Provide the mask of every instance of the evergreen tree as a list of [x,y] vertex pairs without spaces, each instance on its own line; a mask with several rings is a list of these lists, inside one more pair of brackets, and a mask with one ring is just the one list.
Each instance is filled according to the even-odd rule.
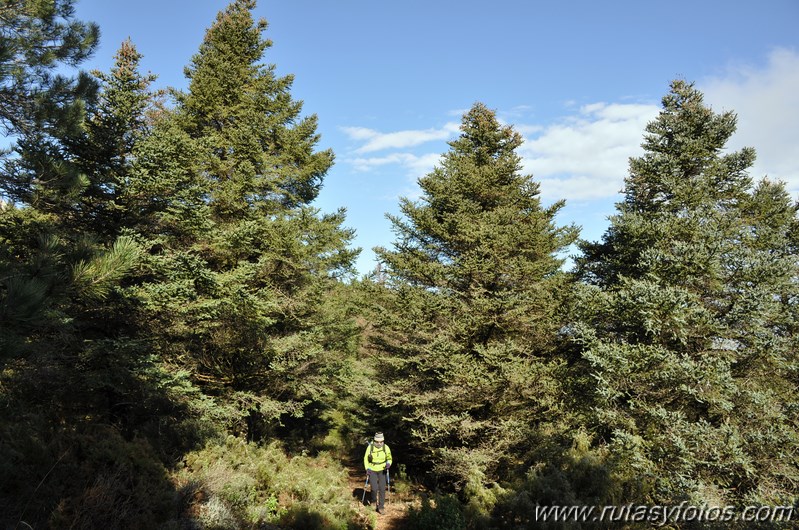
[[125,201],[129,198],[127,188],[132,185],[131,168],[136,157],[135,149],[151,133],[152,123],[147,114],[154,112],[157,95],[149,88],[156,78],[153,74],[142,75],[139,71],[141,55],[130,40],[125,40],[114,57],[115,61],[109,73],[93,72],[102,86],[96,105],[92,106],[85,128],[85,133],[71,146],[80,162],[81,169],[87,176],[87,185],[81,196],[80,221],[82,225],[92,227],[107,238],[112,238],[131,225],[136,211],[130,211]]
[[251,211],[278,209],[309,204],[317,197],[324,176],[334,161],[331,150],[313,152],[318,139],[316,116],[300,118],[303,103],[290,98],[293,76],[277,77],[274,66],[259,63],[272,42],[262,36],[268,25],[264,19],[254,21],[251,14],[256,0],[236,0],[219,14],[185,73],[190,81],[189,92],[179,98],[185,130],[193,137],[201,139],[211,155],[207,162],[206,174],[214,183],[212,204],[215,214],[221,218],[242,216]]
[[128,213],[120,202],[125,185],[129,183],[129,172],[134,144],[146,134],[145,111],[154,104],[155,95],[148,88],[156,76],[142,76],[138,71],[140,56],[133,45],[128,41],[123,43],[115,57],[115,63],[109,74],[94,72],[95,78],[102,87],[97,99],[85,103],[87,116],[84,124],[73,129],[48,134],[41,128],[22,134],[15,150],[18,156],[6,163],[5,184],[10,196],[16,201],[35,205],[37,209],[57,215],[62,228],[80,234],[96,234],[111,242],[122,228]]
[[29,132],[45,123],[51,126],[71,128],[78,124],[81,116],[81,100],[92,92],[92,84],[84,73],[75,79],[53,74],[59,65],[76,66],[92,54],[98,42],[99,30],[95,24],[73,20],[75,0],[3,0],[0,4],[0,123],[9,133]]
[[556,227],[554,219],[564,202],[545,208],[540,204],[538,184],[521,172],[520,157],[515,153],[523,138],[510,127],[500,125],[493,111],[478,103],[463,118],[460,137],[452,142],[440,165],[419,181],[423,194],[420,201],[401,200],[402,217],[389,216],[398,237],[393,250],[377,248],[389,290],[386,307],[380,308],[375,357],[371,359],[382,385],[372,390],[389,413],[402,418],[402,426],[411,436],[409,442],[414,452],[433,466],[439,478],[457,486],[477,489],[498,479],[501,466],[516,469],[530,454],[540,425],[559,421],[557,374],[562,365],[555,356],[568,290],[567,276],[559,271],[563,261],[558,255],[578,236],[574,226]]
[[[129,42],[123,44],[109,73],[98,73],[99,98],[70,106],[74,92],[52,102],[45,110],[64,104],[76,121],[31,107],[13,124],[20,139],[0,174],[0,190],[15,203],[0,205],[0,455],[0,525],[71,527],[161,527],[177,513],[176,494],[164,468],[225,429],[262,439],[275,427],[264,420],[321,414],[324,403],[333,401],[357,337],[336,280],[349,273],[356,252],[347,248],[353,232],[342,227],[344,211],[324,215],[310,205],[333,158],[329,151],[316,153],[315,118],[299,119],[300,105],[288,96],[289,80],[273,78],[270,68],[258,67],[256,53],[240,57],[247,75],[198,107],[192,103],[205,89],[203,83],[226,77],[236,60],[205,61],[229,43],[256,38],[255,49],[267,49],[259,39],[265,24],[251,21],[252,2],[234,2],[219,18],[198,55],[190,89],[173,110],[157,107],[149,87],[152,77],[138,73],[140,56]],[[233,119],[210,127],[202,126],[205,109],[213,117],[233,115]],[[237,504],[236,515],[251,522],[250,512]]]
[[[77,66],[94,51],[99,33],[96,25],[74,20],[74,0],[54,0],[36,1],[8,0],[0,3],[0,124],[6,132],[19,137],[17,151],[39,153],[37,157],[30,156],[29,161],[36,168],[35,175],[21,168],[15,157],[8,157],[8,151],[3,152],[3,175],[0,184],[0,201],[21,204],[30,204],[35,201],[54,203],[64,196],[71,200],[82,186],[83,176],[63,153],[61,141],[67,136],[78,134],[85,115],[84,111],[95,95],[96,85],[87,73],[80,72],[73,78],[56,73],[58,66]],[[46,189],[52,193],[40,193]]]
[[[149,279],[136,289],[144,312],[141,320],[150,321],[167,358],[188,370],[209,395],[231,409],[225,414],[234,430],[256,437],[264,435],[268,422],[287,414],[302,417],[308,405],[327,395],[336,360],[342,353],[329,346],[338,342],[339,324],[328,319],[325,299],[339,277],[350,273],[355,252],[347,248],[353,232],[342,227],[344,211],[324,215],[310,206],[333,159],[331,151],[314,152],[318,137],[315,117],[300,119],[301,104],[290,97],[291,77],[276,78],[273,67],[259,63],[271,43],[263,38],[266,22],[252,20],[253,1],[238,0],[219,13],[186,72],[190,81],[187,93],[178,94],[176,111],[163,116],[151,137],[140,146],[131,193],[145,197],[150,209],[141,222],[163,231],[145,234],[150,239]],[[184,195],[170,196],[177,188]]]
[[[130,280],[142,250],[131,236],[123,232],[114,200],[129,164],[126,160],[133,142],[116,142],[133,134],[127,128],[143,115],[144,103],[133,112],[125,112],[123,63],[135,77],[138,57],[133,48],[131,57],[120,55],[117,66],[108,77],[100,74],[102,98],[77,101],[74,90],[57,94],[51,85],[46,110],[61,109],[45,117],[35,107],[20,109],[17,142],[0,175],[0,190],[14,201],[0,209],[0,351],[3,361],[0,424],[3,482],[0,488],[3,525],[25,521],[40,526],[80,526],[117,524],[127,506],[136,505],[139,523],[150,526],[171,509],[163,467],[146,441],[130,441],[146,421],[158,424],[148,413],[144,422],[132,418],[148,406],[156,392],[148,388],[152,362],[140,340],[120,284]],[[98,501],[88,484],[103,484],[104,498]],[[27,2],[31,9],[53,7],[53,2]],[[116,127],[103,127],[117,116],[123,116]],[[43,94],[36,93],[29,100],[39,106]],[[31,478],[48,476],[47,485]],[[119,144],[115,149],[104,149],[104,145]]]
[[74,316],[62,314],[77,308],[83,295],[93,300],[106,296],[110,287],[126,271],[136,253],[129,239],[116,243],[112,237],[99,246],[96,237],[100,226],[76,222],[86,212],[85,193],[90,179],[103,179],[94,173],[87,177],[83,154],[77,146],[83,137],[86,112],[94,108],[96,83],[81,72],[74,80],[53,73],[59,65],[76,65],[93,51],[98,33],[97,26],[73,20],[73,1],[20,2],[11,1],[0,6],[3,27],[0,33],[0,62],[4,76],[0,80],[0,117],[5,127],[17,137],[12,156],[5,157],[0,175],[0,195],[11,200],[0,211],[1,237],[6,245],[1,264],[0,306],[4,307],[0,320],[8,329],[3,338],[4,345],[12,349],[22,345],[14,337],[36,337],[26,343],[25,350],[37,351],[36,343],[45,344],[54,337],[64,338],[65,322],[75,323]]
[[[8,304],[29,307],[16,297],[32,289],[41,291],[40,303],[80,312],[82,317],[70,316],[73,332],[81,328],[102,329],[114,336],[123,327],[128,318],[116,320],[117,312],[96,307],[99,300],[107,298],[111,286],[124,276],[138,252],[131,239],[122,235],[122,219],[126,217],[118,198],[127,180],[134,140],[144,133],[144,109],[152,103],[152,95],[146,90],[153,77],[142,77],[137,72],[140,56],[128,41],[121,48],[111,74],[95,74],[102,85],[99,99],[84,103],[87,114],[85,123],[65,131],[46,133],[44,128],[22,131],[14,149],[16,156],[6,161],[0,181],[16,204],[3,211],[8,218],[6,237],[9,245],[16,248],[15,273],[8,275],[13,281],[28,285],[28,289],[10,288]],[[14,218],[29,218],[37,222],[38,235],[14,230]],[[61,264],[47,274],[36,272],[38,260]],[[96,260],[113,248],[114,259]],[[80,309],[82,293],[89,297],[84,301],[93,307]],[[31,277],[23,280],[26,268],[32,268]],[[64,189],[65,176],[74,184]],[[50,252],[56,253],[50,258],[43,257]]]
[[704,104],[702,94],[689,83],[674,81],[658,118],[647,126],[643,156],[631,160],[623,198],[601,243],[582,243],[583,256],[578,259],[578,271],[589,284],[581,297],[584,320],[576,329],[590,376],[595,379],[593,429],[597,442],[606,443],[619,480],[629,485],[628,496],[666,504],[686,499],[702,504],[781,503],[793,497],[799,472],[793,454],[797,450],[796,329],[797,272],[796,251],[797,210],[782,185],[764,179],[755,186],[747,172],[756,155],[751,147],[725,154],[725,144],[737,128],[733,112],[715,113]]

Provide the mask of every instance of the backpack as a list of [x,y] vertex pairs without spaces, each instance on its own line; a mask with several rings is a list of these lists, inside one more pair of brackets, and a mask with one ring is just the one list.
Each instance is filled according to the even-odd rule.
[[[370,440],[369,445],[369,450],[367,459],[370,464],[373,463],[372,453],[374,449],[374,444]],[[381,449],[385,454],[385,446]]]

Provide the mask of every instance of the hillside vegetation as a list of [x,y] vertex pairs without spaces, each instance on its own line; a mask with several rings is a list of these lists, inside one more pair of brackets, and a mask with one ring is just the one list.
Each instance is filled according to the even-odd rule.
[[[7,1],[0,10],[0,121],[13,147],[1,156],[0,193],[0,523],[4,528],[338,528],[619,528],[608,523],[536,521],[536,505],[796,506],[799,480],[799,269],[799,217],[783,183],[750,178],[755,149],[727,150],[737,125],[734,112],[714,113],[691,82],[675,79],[667,89],[659,116],[642,131],[644,154],[631,159],[622,197],[600,242],[579,240],[579,227],[556,222],[564,201],[542,205],[538,181],[522,171],[520,134],[479,101],[463,115],[460,134],[432,171],[420,180],[421,198],[400,200],[401,215],[390,217],[397,240],[376,250],[382,267],[369,277],[355,278],[353,236],[343,209],[326,213],[313,206],[335,154],[321,148],[316,117],[291,96],[292,76],[279,77],[268,59],[267,23],[253,18],[254,0],[235,0],[216,16],[186,70],[188,89],[166,93],[152,89],[155,76],[142,74],[134,42],[122,43],[111,71],[55,75],[84,60],[97,44],[97,27],[73,19],[73,0]],[[384,432],[395,456],[392,478],[395,508],[388,523],[360,504],[363,446],[376,430]],[[708,523],[671,521],[669,528],[708,528]],[[567,249],[577,248],[573,271],[564,270]],[[771,521],[762,528],[791,527],[789,522]]]

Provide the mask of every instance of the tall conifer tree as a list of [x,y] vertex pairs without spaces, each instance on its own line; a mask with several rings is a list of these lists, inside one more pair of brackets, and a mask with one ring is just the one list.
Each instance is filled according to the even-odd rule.
[[93,72],[101,87],[97,103],[89,109],[90,114],[85,127],[85,133],[72,147],[80,161],[81,170],[87,175],[87,185],[81,197],[81,219],[84,226],[90,227],[105,237],[114,237],[133,224],[135,212],[129,210],[126,204],[127,187],[131,185],[131,172],[136,156],[135,149],[151,132],[151,121],[148,117],[148,112],[153,112],[157,95],[150,87],[157,76],[140,72],[140,63],[142,56],[130,40],[126,40],[121,45],[114,58],[114,64],[109,73]]
[[268,25],[264,19],[253,21],[251,11],[255,6],[255,0],[236,0],[219,14],[186,72],[190,82],[188,93],[179,98],[185,128],[193,137],[202,139],[211,156],[207,162],[206,174],[214,183],[212,201],[215,214],[221,218],[246,216],[247,212],[308,204],[316,198],[324,176],[333,163],[333,153],[329,150],[313,152],[318,140],[316,115],[301,118],[302,102],[294,101],[290,94],[293,76],[276,76],[274,65],[264,65],[261,61],[272,42],[262,36]]
[[[53,74],[58,64],[76,65],[93,51],[98,33],[97,26],[73,20],[73,1],[46,1],[42,2],[6,2],[1,11],[5,29],[0,36],[0,64],[11,63],[19,66],[5,68],[0,83],[0,121],[18,136],[11,156],[7,157],[0,172],[0,195],[8,199],[10,203],[0,210],[0,236],[8,249],[8,272],[2,280],[9,283],[0,292],[0,322],[5,314],[13,321],[5,338],[41,326],[27,348],[36,350],[35,343],[57,337],[58,347],[68,349],[66,337],[86,323],[80,305],[105,297],[114,283],[123,275],[135,258],[136,250],[129,239],[118,240],[101,211],[108,211],[107,194],[112,193],[114,178],[102,161],[108,154],[88,145],[95,135],[87,131],[87,116],[96,119],[103,107],[110,110],[113,105],[102,102],[97,106],[96,89],[99,84],[81,72],[73,79]],[[70,322],[69,326],[53,326],[56,322]],[[128,124],[126,116],[119,128],[124,129]]]
[[[175,115],[167,116],[139,157],[139,184],[165,191],[173,188],[170,178],[185,183],[190,193],[178,202],[164,197],[163,208],[153,212],[152,222],[167,229],[152,260],[156,280],[144,285],[140,294],[154,324],[162,327],[164,344],[208,391],[232,407],[229,417],[235,422],[249,417],[248,434],[258,436],[254,423],[288,414],[301,415],[307,404],[325,394],[332,360],[337,324],[326,320],[325,295],[337,278],[350,272],[355,252],[347,248],[353,232],[342,227],[344,211],[324,215],[310,206],[333,159],[332,151],[317,151],[316,117],[300,118],[302,104],[290,98],[291,77],[276,77],[273,67],[260,63],[271,43],[263,37],[267,22],[253,19],[254,0],[236,0],[218,14],[186,72],[190,82],[186,93],[178,94]],[[161,148],[167,149],[166,157],[158,157]]]
[[401,200],[402,217],[390,216],[398,238],[393,250],[377,249],[392,296],[379,329],[375,366],[384,385],[375,390],[384,403],[403,417],[403,429],[412,434],[410,444],[454,485],[479,487],[497,478],[498,465],[516,466],[529,454],[536,424],[557,405],[556,373],[560,365],[554,356],[567,290],[566,276],[560,272],[560,253],[575,240],[578,231],[573,226],[557,227],[554,219],[563,202],[542,208],[538,184],[522,172],[518,150],[523,138],[510,127],[500,125],[493,111],[477,103],[463,117],[460,137],[454,141],[438,167],[419,181],[423,193],[420,201]]
[[601,243],[583,243],[578,268],[583,278],[597,287],[588,289],[583,306],[586,325],[579,334],[596,388],[593,419],[596,438],[607,443],[621,480],[636,484],[638,499],[668,503],[682,500],[720,504],[739,502],[778,503],[794,494],[799,472],[794,456],[799,446],[797,418],[797,344],[796,340],[797,262],[795,242],[797,210],[781,184],[764,180],[754,186],[747,172],[756,155],[751,147],[725,154],[725,145],[737,127],[733,112],[715,113],[704,104],[702,94],[689,83],[674,81],[658,118],[647,126],[643,156],[631,160],[623,198]]
[[[136,504],[141,524],[151,525],[170,508],[158,500],[149,508],[154,493],[169,494],[163,470],[146,443],[130,444],[123,436],[133,437],[133,403],[142,410],[141,392],[148,384],[141,376],[147,366],[136,332],[119,285],[139,260],[139,246],[122,231],[117,199],[129,165],[128,158],[132,149],[131,133],[147,102],[127,109],[123,99],[134,94],[120,68],[135,78],[138,56],[120,57],[110,76],[100,76],[101,98],[93,98],[95,83],[82,73],[76,83],[50,75],[59,59],[69,63],[85,57],[97,28],[70,20],[72,2],[4,2],[1,16],[6,17],[19,8],[25,13],[14,19],[14,28],[31,32],[26,43],[12,42],[3,33],[2,48],[34,62],[29,73],[19,69],[12,85],[5,85],[0,101],[12,91],[29,91],[19,96],[25,101],[9,115],[0,111],[0,117],[13,127],[19,139],[0,173],[0,190],[13,202],[0,208],[0,357],[3,361],[0,428],[2,467],[0,524],[46,526],[112,526],[115,506]],[[104,500],[93,504],[85,488],[94,481],[104,483]],[[144,450],[134,462],[97,455],[100,445],[117,455]],[[115,476],[143,477],[123,494],[116,487]],[[31,476],[48,477],[38,484]],[[136,88],[146,93],[146,82]]]

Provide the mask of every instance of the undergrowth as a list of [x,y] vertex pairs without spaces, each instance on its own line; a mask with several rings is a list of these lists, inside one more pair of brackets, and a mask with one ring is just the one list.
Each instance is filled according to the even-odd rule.
[[271,525],[284,528],[323,529],[359,529],[370,527],[352,506],[349,497],[341,493],[347,490],[347,471],[328,454],[323,452],[313,457],[302,455],[290,456],[279,442],[259,445],[231,436],[222,444],[210,445],[201,450],[189,453],[173,476],[183,499],[183,516],[205,529],[231,529]]

